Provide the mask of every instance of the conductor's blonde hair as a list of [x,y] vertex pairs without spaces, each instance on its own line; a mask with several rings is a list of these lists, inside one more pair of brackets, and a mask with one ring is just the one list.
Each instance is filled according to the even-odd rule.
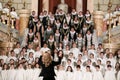
[[52,61],[52,57],[50,53],[48,52],[44,52],[46,53],[43,53],[42,57],[42,61],[46,68],[47,67],[50,65]]

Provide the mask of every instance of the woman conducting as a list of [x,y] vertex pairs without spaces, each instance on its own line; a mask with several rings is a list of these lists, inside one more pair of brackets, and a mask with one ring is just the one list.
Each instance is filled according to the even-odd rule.
[[39,76],[42,76],[43,78],[43,80],[55,80],[54,76],[56,76],[55,72],[54,71],[54,66],[59,65],[61,63],[62,55],[64,54],[58,54],[58,61],[53,61],[53,59],[50,53],[46,52],[41,55],[43,56],[40,56],[39,60],[38,64],[39,62],[39,64],[42,68],[41,72]]

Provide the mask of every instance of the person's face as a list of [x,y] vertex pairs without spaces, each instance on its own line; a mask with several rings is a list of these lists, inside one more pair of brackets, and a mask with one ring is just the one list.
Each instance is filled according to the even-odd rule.
[[14,65],[11,65],[11,69],[14,69]]
[[71,28],[71,31],[74,31],[74,28]]
[[66,46],[66,50],[69,50],[69,46]]
[[77,61],[77,64],[80,65],[81,63],[81,61]]
[[61,64],[59,67],[60,70],[63,70],[63,66]]
[[32,58],[33,57],[33,53],[30,53],[29,57]]
[[87,67],[86,70],[89,71],[90,71],[90,68]]
[[101,62],[98,60],[97,61],[97,62],[100,66]]
[[59,33],[58,29],[57,31],[56,29],[56,33]]
[[68,71],[71,71],[71,67],[68,67]]
[[4,65],[4,69],[7,69],[7,65]]
[[10,63],[14,63],[14,60],[10,60]]
[[81,68],[77,68],[77,71],[81,70],[79,69]]
[[21,65],[20,63],[19,68],[23,68],[22,63]]
[[73,57],[73,54],[69,54],[70,57]]
[[81,34],[79,34],[78,37],[81,37]]
[[70,63],[71,65],[71,61],[67,61],[69,65]]
[[94,58],[94,55],[92,54],[90,54],[90,58]]
[[56,48],[54,51],[54,53],[57,53],[58,52]]
[[32,15],[35,15],[35,11],[32,11]]
[[87,31],[87,34],[91,34],[90,31]]
[[39,51],[40,49],[40,47],[37,47],[36,50]]
[[76,48],[76,44],[74,42],[73,47],[74,48]]
[[36,64],[36,68],[39,68],[39,66],[40,65]]
[[79,14],[82,15],[82,12],[80,10]]
[[47,46],[47,44],[44,44],[45,49]]
[[96,67],[96,71],[99,71],[99,69],[100,68]]
[[110,55],[109,53],[109,58],[112,58],[113,57],[112,52]]

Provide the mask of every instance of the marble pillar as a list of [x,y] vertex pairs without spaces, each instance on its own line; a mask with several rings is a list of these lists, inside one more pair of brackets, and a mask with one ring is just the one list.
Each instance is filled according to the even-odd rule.
[[30,14],[30,11],[25,9],[23,9],[19,11],[20,20],[19,23],[20,28],[19,29],[20,36],[23,36],[24,34],[24,30],[28,27],[28,23]]
[[104,49],[109,48],[110,49],[110,53],[111,52],[114,54],[119,48],[120,47],[119,44],[113,43],[104,43],[103,45]]
[[[88,10],[92,13],[94,9],[94,4],[93,0],[87,0],[87,10]],[[96,0],[96,1],[97,1],[98,0]],[[84,5],[84,4],[83,3],[83,5]]]
[[36,15],[38,15],[38,0],[32,0],[31,5],[32,10],[31,8],[31,10],[36,12]]
[[49,11],[49,0],[43,0],[43,4],[42,2],[43,6],[42,10],[43,9],[42,11],[47,10],[45,11]]
[[118,19],[118,26],[120,26],[120,11],[117,15]]
[[93,17],[95,28],[97,32],[98,37],[101,37],[103,33],[102,29],[103,27],[103,23],[104,25],[103,20],[103,16],[104,16],[102,11],[94,11],[93,13]]
[[76,10],[77,12],[82,11],[82,5],[83,7],[82,1],[84,0],[76,0]]

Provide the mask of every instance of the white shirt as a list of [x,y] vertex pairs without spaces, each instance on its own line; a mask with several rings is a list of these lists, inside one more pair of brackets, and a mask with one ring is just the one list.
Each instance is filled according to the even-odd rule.
[[15,78],[15,80],[26,80],[25,77],[25,70],[22,68],[15,71],[17,71]]
[[75,71],[74,74],[74,79],[72,80],[84,80],[82,79],[83,77],[83,73],[80,71]]
[[65,80],[73,80],[73,72],[67,71],[65,75]]
[[103,76],[101,72],[102,71],[95,71],[93,74],[93,80],[104,80]]
[[44,47],[40,49],[41,54],[42,53],[46,53],[45,52],[50,50],[48,47],[44,48]]
[[38,68],[34,68],[33,73],[33,80],[39,80],[39,75],[41,71],[42,70]]
[[113,70],[109,71],[108,69],[105,73],[104,80],[116,80],[115,76],[115,72]]
[[[16,70],[14,69],[9,69],[8,72],[8,80],[14,80],[16,75]],[[10,74],[12,75],[9,75]]]
[[56,76],[56,80],[65,80],[65,71],[63,70],[59,70],[56,72],[57,78]]
[[26,75],[26,80],[33,80],[33,75],[34,77],[33,70],[34,69],[28,69],[25,71]]
[[117,80],[120,80],[120,70],[117,75]]
[[2,70],[1,72],[1,76],[2,80],[7,80],[8,76],[8,70]]
[[79,53],[80,55],[80,50],[77,48],[73,48],[69,50],[73,53],[73,54],[76,59],[78,56]]
[[83,79],[84,80],[92,80],[92,73],[90,72],[84,72]]

